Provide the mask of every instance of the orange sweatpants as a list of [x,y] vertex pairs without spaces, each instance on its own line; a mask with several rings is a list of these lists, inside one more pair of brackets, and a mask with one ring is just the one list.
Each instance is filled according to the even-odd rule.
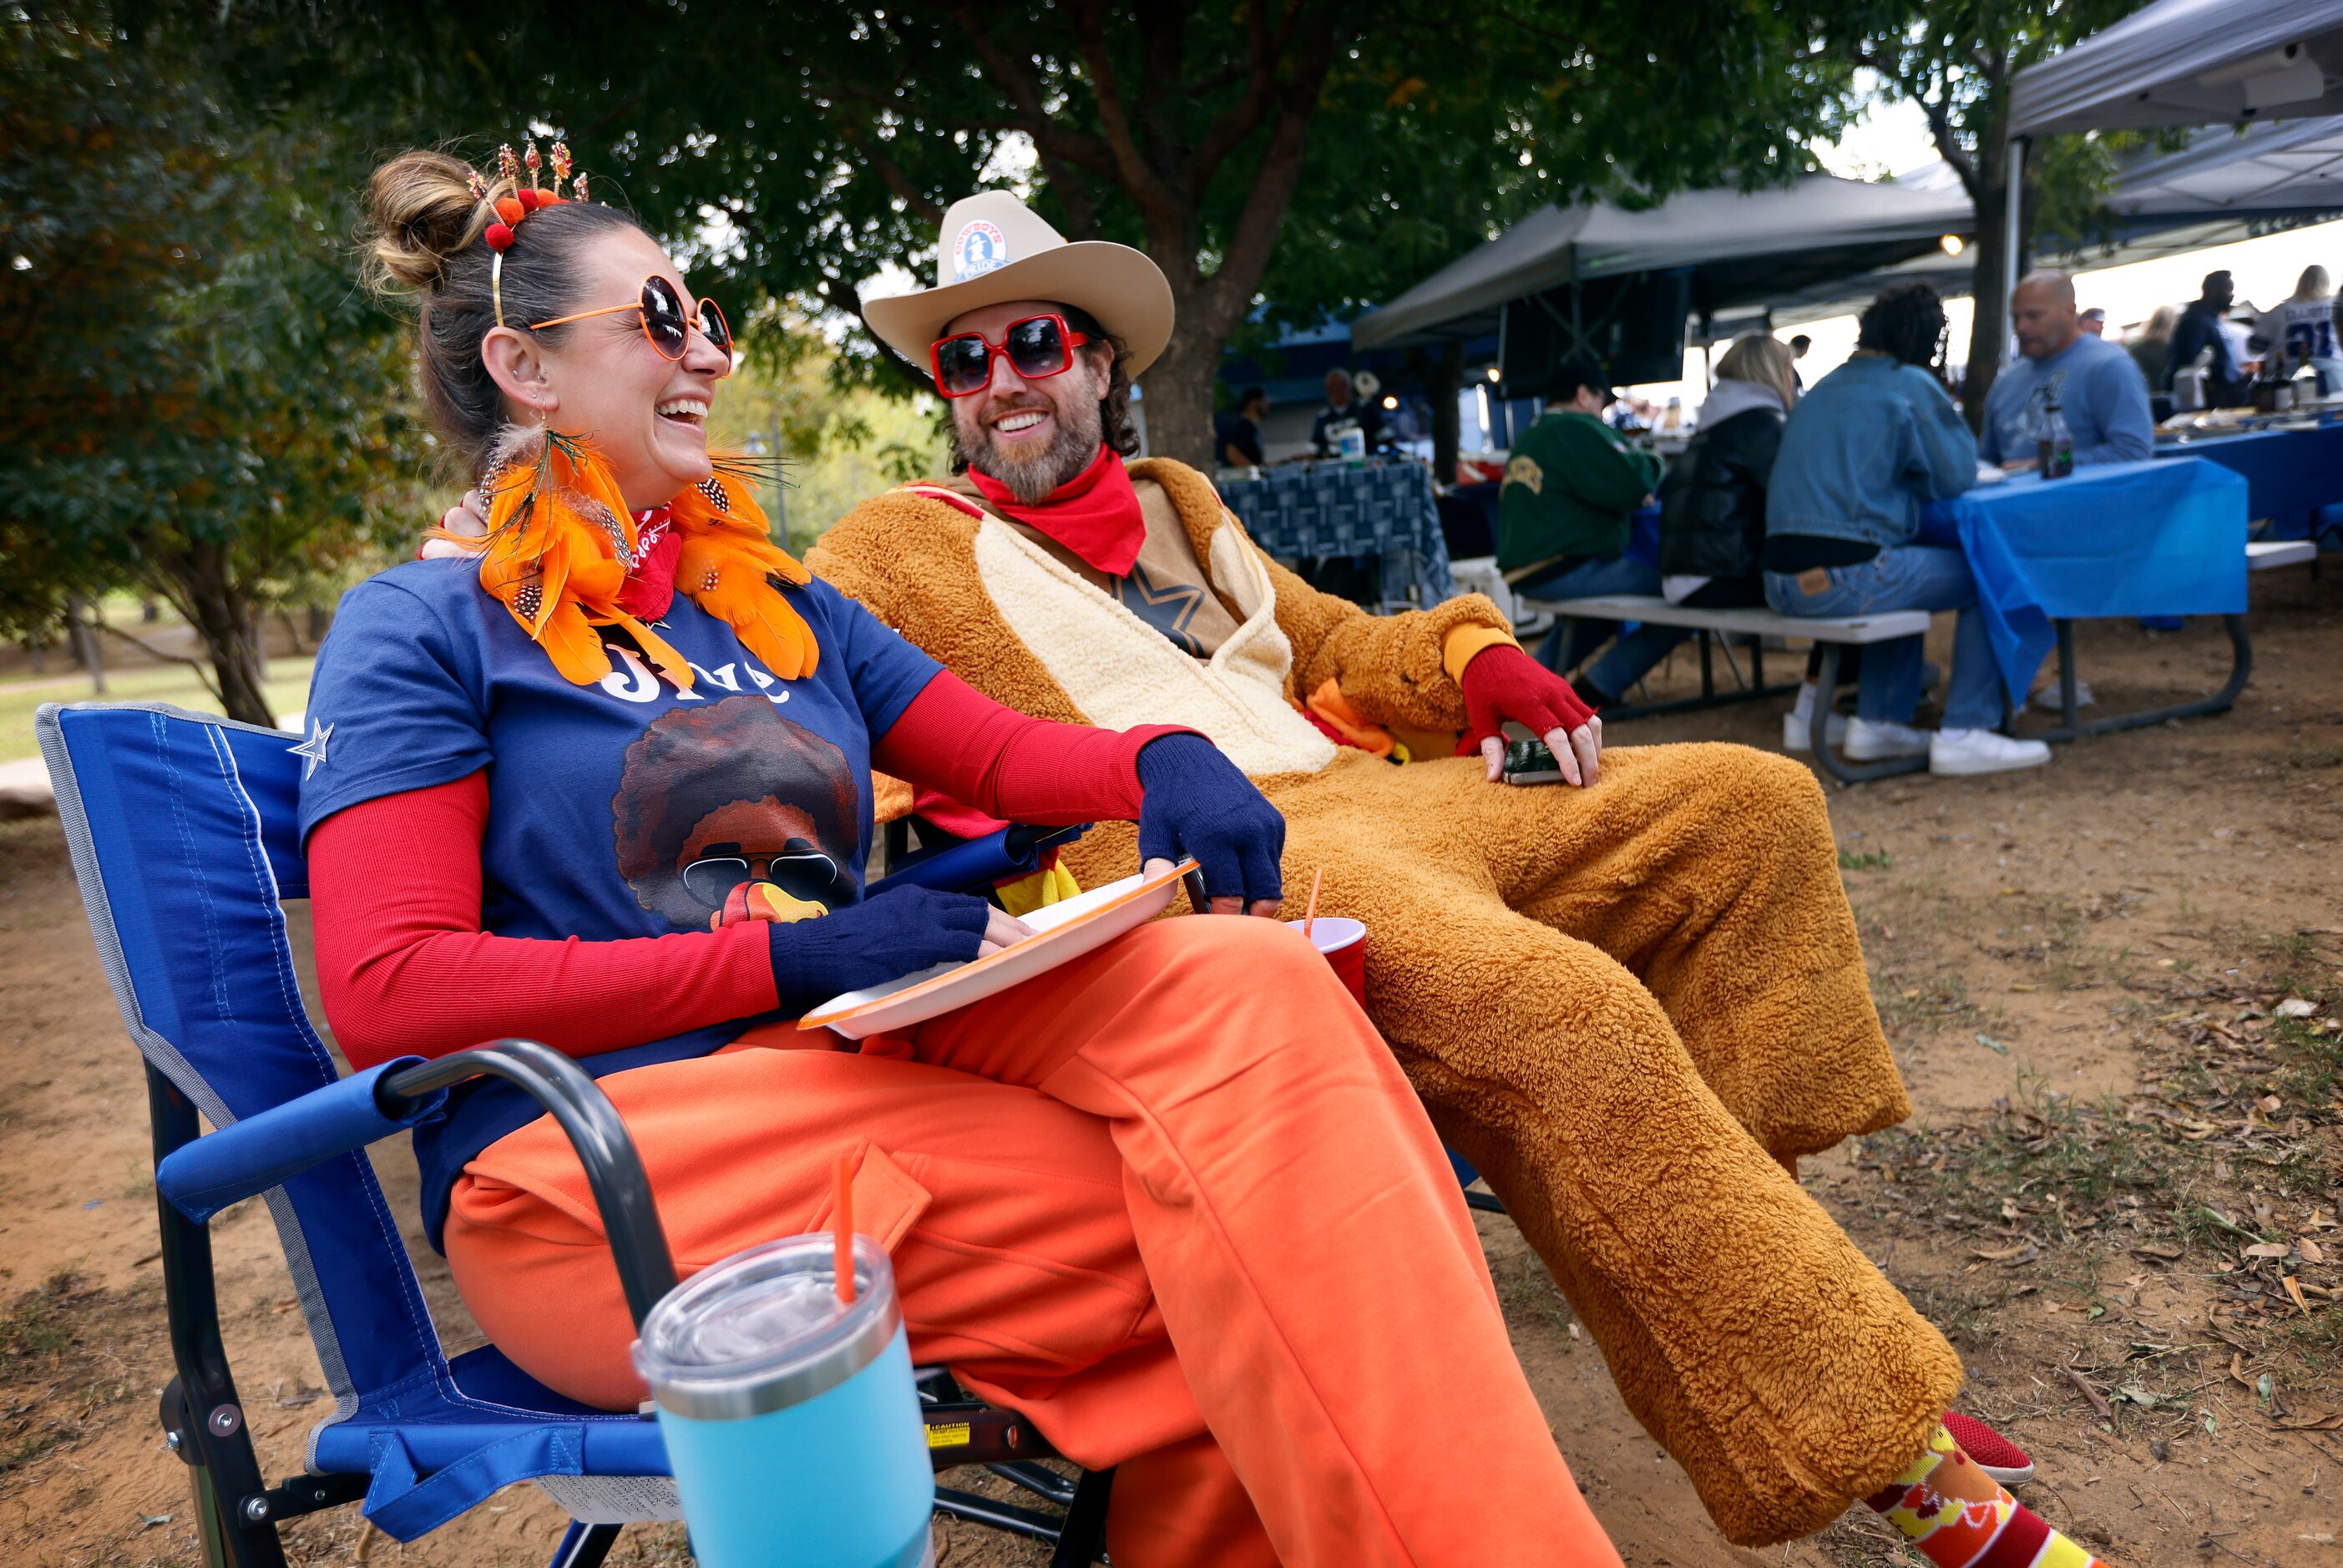
[[[640,1146],[680,1270],[687,1274],[773,1236],[825,1228],[831,1157],[854,1150],[856,1223],[890,1250],[915,1360],[946,1363],[974,1391],[1028,1414],[1062,1452],[1089,1467],[1120,1465],[1109,1521],[1110,1551],[1124,1565],[1617,1563],[1618,1558],[1582,1500],[1513,1357],[1473,1228],[1429,1121],[1390,1051],[1300,935],[1268,920],[1221,917],[1161,920],[1001,996],[850,1052],[748,1045],[601,1080]],[[542,1120],[483,1151],[458,1184],[445,1241],[454,1279],[482,1329],[522,1368],[558,1391],[605,1407],[630,1407],[643,1393],[626,1356],[632,1333],[582,1176],[556,1127]]]

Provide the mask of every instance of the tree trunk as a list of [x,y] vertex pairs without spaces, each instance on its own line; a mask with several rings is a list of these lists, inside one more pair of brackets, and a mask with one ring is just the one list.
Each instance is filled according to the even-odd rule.
[[249,593],[233,578],[223,552],[216,546],[201,542],[163,562],[175,602],[202,640],[214,669],[216,690],[227,718],[271,729],[277,721],[265,695],[266,666],[256,642],[258,618]]
[[1974,322],[1962,390],[1963,411],[1972,431],[1981,431],[1986,397],[2000,368],[2004,343],[2008,332],[2006,286],[2006,220],[2008,188],[2005,179],[1982,186],[1976,201],[1977,228],[1972,275]]
[[1176,319],[1180,325],[1161,357],[1146,372],[1142,380],[1148,451],[1151,456],[1171,457],[1210,473],[1215,466],[1212,435],[1212,387],[1227,337],[1196,322],[1203,312],[1192,310],[1192,302],[1175,293]]
[[85,602],[79,595],[68,595],[66,601],[66,611],[69,629],[77,661],[91,678],[94,695],[104,696],[107,690],[102,656],[96,635],[91,629],[85,613]]

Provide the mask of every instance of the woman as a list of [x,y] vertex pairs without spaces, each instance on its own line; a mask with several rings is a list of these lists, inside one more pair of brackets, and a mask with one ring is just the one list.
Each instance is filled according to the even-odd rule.
[[2152,396],[2163,396],[2167,386],[2171,342],[2181,314],[2180,306],[2168,304],[2157,307],[2139,330],[2125,346],[2147,381]]
[[1964,493],[1976,482],[1976,442],[1931,368],[1941,353],[1946,321],[1937,295],[1924,283],[1888,288],[1862,314],[1855,355],[1807,393],[1785,427],[1767,496],[1767,535],[1762,557],[1767,604],[1785,616],[1840,617],[1895,609],[1959,610],[1942,728],[1933,734],[1911,727],[1921,690],[1923,639],[1917,636],[1867,646],[1844,753],[1853,761],[1926,756],[1932,774],[1971,775],[2037,766],[2049,760],[2047,744],[2001,736],[2002,695],[1973,579],[1960,550],[1918,543],[1921,510],[1926,503]]
[[[1149,863],[1198,857],[1216,906],[1274,914],[1282,820],[1207,740],[1157,727],[1119,733],[1031,721],[981,699],[770,545],[746,486],[710,464],[705,423],[730,360],[729,333],[647,235],[613,209],[480,177],[441,154],[411,152],[378,169],[368,192],[379,283],[417,297],[421,377],[440,438],[487,486],[495,533],[481,557],[410,562],[353,589],[321,654],[309,709],[333,738],[303,786],[322,995],[353,1063],[526,1033],[575,1054],[611,1096],[639,1144],[683,1272],[774,1236],[821,1228],[832,1156],[852,1151],[857,1217],[891,1252],[914,1353],[1030,1416],[1071,1458],[1119,1468],[1108,1537],[1120,1563],[1617,1562],[1561,1460],[1513,1356],[1475,1236],[1433,1134],[1397,1065],[1309,945],[1270,920],[1162,920],[1000,996],[854,1051],[788,1022],[827,996],[1017,941],[1027,930],[976,898],[913,890],[863,897],[873,763],[1002,816],[1050,822],[1136,817]],[[629,1324],[578,1170],[553,1124],[498,1084],[470,1086],[417,1141],[428,1229],[479,1325],[519,1366],[560,1392],[610,1409],[636,1403]]]
[[[1757,607],[1766,602],[1759,561],[1765,541],[1766,487],[1781,441],[1782,425],[1799,397],[1794,349],[1768,335],[1750,334],[1736,339],[1717,363],[1717,384],[1702,407],[1696,434],[1670,467],[1662,496],[1660,557],[1663,595],[1673,603],[1715,608]],[[1784,716],[1784,749],[1807,751],[1821,657],[1813,651],[1792,712]],[[1845,721],[1834,713],[1827,718],[1826,740],[1835,746],[1843,740]],[[1859,673],[1858,649],[1850,649],[1841,667],[1843,679],[1852,682]]]

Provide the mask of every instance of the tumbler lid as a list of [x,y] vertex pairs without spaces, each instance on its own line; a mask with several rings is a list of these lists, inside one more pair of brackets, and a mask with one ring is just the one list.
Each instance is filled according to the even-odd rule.
[[825,1233],[786,1238],[741,1251],[704,1270],[660,1300],[646,1317],[632,1353],[659,1405],[678,1415],[706,1420],[739,1419],[790,1407],[842,1383],[879,1356],[901,1324],[900,1312],[885,1251],[867,1235],[854,1237],[857,1300],[850,1306],[838,1301],[831,1237]]

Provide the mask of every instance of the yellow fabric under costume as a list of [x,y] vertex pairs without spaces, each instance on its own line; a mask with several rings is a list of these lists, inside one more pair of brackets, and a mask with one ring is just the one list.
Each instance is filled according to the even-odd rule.
[[[1956,1354],[1776,1162],[1903,1120],[1910,1109],[1878,1025],[1820,790],[1803,766],[1738,745],[1607,749],[1597,787],[1489,785],[1477,758],[1398,767],[1329,744],[1291,705],[1331,678],[1360,715],[1406,729],[1459,729],[1465,715],[1441,652],[1458,627],[1504,627],[1490,602],[1472,595],[1425,611],[1380,618],[1312,588],[1258,552],[1200,474],[1172,462],[1143,460],[1131,472],[1169,491],[1238,633],[1208,662],[1193,658],[1000,521],[901,490],[868,500],[828,534],[807,564],[998,701],[1061,722],[1193,724],[1243,764],[1290,823],[1283,873],[1290,890],[1325,868],[1321,912],[1361,918],[1370,930],[1368,1009],[1422,1095],[1443,1139],[1485,1174],[1600,1344],[1629,1408],[1690,1474],[1722,1532],[1745,1545],[1808,1534],[1895,1479],[1921,1451],[1962,1379]],[[1128,825],[1101,825],[1064,856],[1085,884],[1127,873],[1136,849]]]

